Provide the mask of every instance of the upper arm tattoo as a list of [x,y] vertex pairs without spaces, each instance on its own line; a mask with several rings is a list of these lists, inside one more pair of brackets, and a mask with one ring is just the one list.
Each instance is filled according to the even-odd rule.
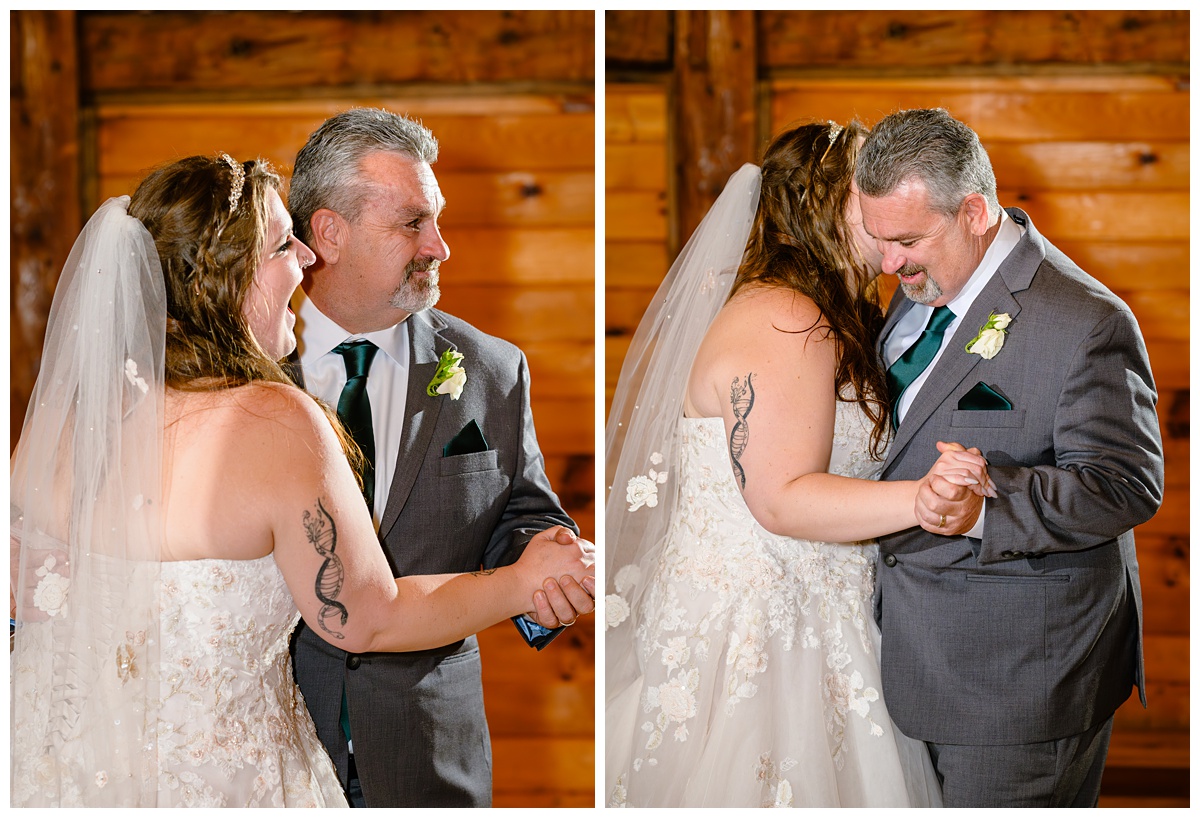
[[729,447],[733,469],[742,489],[746,487],[746,474],[740,462],[748,443],[749,432],[748,417],[754,402],[754,392],[752,382],[753,373],[747,373],[744,384],[736,376],[731,385],[730,398],[734,421],[730,435]]
[[306,509],[303,515],[303,522],[309,541],[320,555],[324,556],[325,560],[317,572],[315,584],[315,595],[323,603],[317,617],[318,623],[323,630],[338,639],[344,639],[344,634],[331,628],[325,621],[336,613],[340,615],[340,625],[344,626],[348,618],[348,609],[336,599],[343,587],[345,571],[341,560],[335,553],[337,538],[336,525],[318,497],[316,516]]

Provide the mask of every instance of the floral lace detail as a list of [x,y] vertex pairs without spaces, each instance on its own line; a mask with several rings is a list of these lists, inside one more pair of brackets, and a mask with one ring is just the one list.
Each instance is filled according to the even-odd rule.
[[327,755],[319,743],[301,695],[293,680],[288,647],[290,634],[300,617],[272,557],[251,561],[209,560],[163,564],[162,668],[163,700],[159,725],[160,773],[172,800],[183,806],[325,806],[330,790],[337,787]]
[[[877,549],[873,543],[833,544],[775,536],[758,525],[749,513],[730,470],[722,419],[682,420],[680,463],[677,467],[680,503],[658,566],[648,580],[635,626],[644,676],[639,706],[641,736],[627,770],[609,794],[610,806],[623,804],[638,775],[655,768],[664,749],[701,737],[708,742],[712,713],[719,708],[727,719],[736,715],[740,706],[758,695],[762,678],[789,653],[809,652],[819,659],[810,687],[822,701],[831,767],[843,770],[852,724],[858,737],[882,738],[891,731],[876,687],[879,671],[869,625]],[[838,402],[830,473],[869,479],[876,478],[883,465],[870,456],[870,426],[857,404]],[[789,757],[774,763],[769,752],[741,768],[760,782],[762,806],[790,806],[796,797],[785,773],[800,763]],[[626,626],[635,578],[625,578],[606,599],[607,628]]]
[[[109,661],[113,671],[101,677],[117,689],[94,693],[120,703],[124,711],[111,715],[116,718],[136,718],[143,708],[118,692],[124,681],[145,674],[159,681],[159,700],[151,705],[160,714],[153,735],[158,745],[158,768],[145,773],[158,776],[158,806],[345,806],[342,790],[291,674],[289,636],[299,618],[297,609],[272,556],[246,561],[207,560],[162,563],[161,653],[156,667],[144,667],[145,632],[126,632]],[[105,758],[103,724],[82,724],[66,745],[67,761],[48,755],[24,754],[14,760],[12,799],[15,805],[41,799],[44,782],[61,777],[63,788],[55,795],[62,806],[89,806],[109,784],[108,768],[76,769],[90,760]],[[14,704],[14,747],[38,747],[48,726],[35,716],[48,708],[40,698],[49,684],[22,683],[28,699]],[[29,636],[25,653],[45,650],[52,622],[25,624]],[[20,650],[13,657],[13,676],[34,674],[43,664],[24,661]]]

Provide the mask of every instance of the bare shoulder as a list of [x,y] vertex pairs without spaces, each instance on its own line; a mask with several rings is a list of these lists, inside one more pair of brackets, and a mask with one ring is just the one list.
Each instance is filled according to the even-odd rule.
[[219,440],[249,456],[265,456],[276,462],[282,459],[320,457],[324,450],[338,447],[335,433],[327,416],[312,396],[292,385],[267,382],[255,382],[239,387],[213,392],[177,393],[180,405],[177,420],[183,434],[203,435],[215,442]]
[[802,379],[811,384],[831,380],[835,346],[827,341],[827,327],[819,310],[811,299],[794,291],[776,287],[756,287],[740,291],[723,307],[709,328],[695,359],[688,385],[688,412],[712,417],[724,411],[733,379],[743,382],[752,374],[760,384],[766,379],[780,385]]
[[722,327],[737,327],[739,331],[760,334],[801,335],[806,336],[825,325],[822,315],[814,302],[806,296],[787,287],[747,287],[734,295],[717,316]]

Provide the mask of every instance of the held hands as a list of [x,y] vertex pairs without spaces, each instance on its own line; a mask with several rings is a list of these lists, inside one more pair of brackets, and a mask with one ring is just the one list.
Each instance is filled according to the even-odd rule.
[[551,561],[547,562],[545,570],[536,576],[544,578],[532,597],[534,609],[525,614],[543,627],[552,629],[573,624],[579,615],[591,613],[594,609],[595,577],[595,545],[589,541],[578,537],[569,529],[556,526],[539,533],[532,538],[519,563],[523,563],[535,548],[551,555]]
[[918,487],[915,510],[918,521],[923,528],[932,533],[944,535],[957,535],[966,533],[975,525],[983,506],[983,497],[998,497],[994,484],[987,473],[987,462],[978,449],[965,449],[961,444],[938,442],[937,447],[942,454]]

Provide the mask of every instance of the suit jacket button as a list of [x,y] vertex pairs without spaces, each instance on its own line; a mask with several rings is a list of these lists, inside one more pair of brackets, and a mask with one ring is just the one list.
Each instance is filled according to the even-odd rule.
[[1001,552],[1000,556],[1003,558],[1011,558],[1014,556],[1014,552],[1007,550]]
[[897,557],[893,554],[889,553],[885,555],[883,562],[888,567],[894,567],[897,562]]
[[346,666],[348,669],[355,670],[361,665],[361,658],[357,655],[348,655],[346,659]]

